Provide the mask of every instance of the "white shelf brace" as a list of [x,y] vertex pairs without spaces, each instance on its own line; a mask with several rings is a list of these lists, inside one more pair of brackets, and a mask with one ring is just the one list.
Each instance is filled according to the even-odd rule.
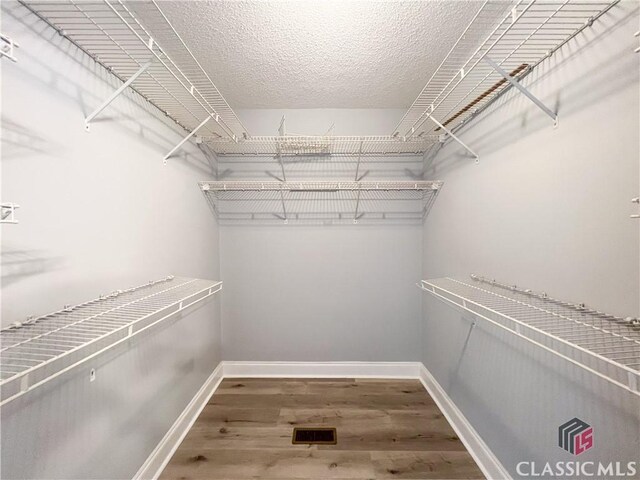
[[432,116],[431,113],[426,113],[427,117],[440,128],[444,131],[459,144],[466,150],[475,158],[475,162],[478,163],[479,161],[479,155],[468,146],[450,130]]
[[[281,151],[280,144],[276,142],[276,157],[280,165],[282,173],[282,184],[286,184],[286,175],[283,161]],[[280,193],[283,213],[283,220],[285,224],[288,224],[288,220],[286,206],[285,202],[284,193],[282,189],[280,189]],[[278,130],[278,137],[286,137],[286,122],[285,117],[283,114]]]
[[2,41],[2,45],[0,49],[0,57],[5,57],[9,59],[14,62],[17,62],[17,58],[15,57],[14,52],[15,48],[19,48],[19,45],[11,38],[1,33],[0,34],[0,40]]
[[[354,216],[353,220],[353,224],[357,224],[359,219],[363,214],[359,216],[359,207],[361,192],[360,188],[358,189],[355,208]],[[363,140],[360,143],[356,168],[355,176],[354,181],[357,182],[359,181],[359,171],[362,155]]]
[[357,224],[360,217],[361,218],[364,214],[364,213],[359,215],[359,205],[360,201],[361,191],[362,190],[358,189],[356,203],[354,216],[353,221],[354,224]]
[[277,156],[278,161],[280,165],[282,174],[282,182],[284,183],[287,181],[286,176],[284,165],[284,162],[283,162],[281,153],[278,153]]
[[541,102],[541,101],[505,71],[494,61],[488,57],[484,57],[484,61],[489,64],[492,68],[514,87],[527,97],[544,112],[553,120],[554,127],[557,127],[558,123],[558,115]]
[[16,209],[19,208],[19,205],[9,202],[0,204],[1,212],[0,219],[0,223],[15,224],[19,223],[15,217]]
[[[209,114],[199,125],[184,138],[168,153],[163,157],[163,162],[166,166],[168,157],[169,158],[185,143],[194,135],[196,134],[198,130],[204,126],[209,120],[213,118],[213,114]],[[217,117],[215,121],[218,121]]]
[[362,156],[362,152],[363,142],[361,139],[358,152],[358,156],[354,181],[359,181],[359,170]]
[[288,224],[288,219],[283,190],[281,188],[280,193],[281,198],[283,213],[283,219],[285,224]]
[[153,61],[154,60],[150,60],[142,65],[140,69],[137,71],[110,96],[93,112],[85,118],[85,129],[88,133],[90,130],[90,125],[91,121],[109,105],[143,73],[152,65]]
[[280,144],[278,140],[281,137],[286,137],[286,128],[285,117],[283,114],[278,130],[278,139],[276,142],[276,155],[275,157],[279,164],[281,168],[282,174],[282,183],[286,183],[287,180],[286,177]]

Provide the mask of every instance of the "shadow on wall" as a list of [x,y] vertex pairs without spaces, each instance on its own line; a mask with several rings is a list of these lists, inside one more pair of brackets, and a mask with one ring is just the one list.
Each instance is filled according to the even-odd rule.
[[[607,52],[606,59],[598,63],[590,62],[590,58],[603,59],[602,55],[590,57],[590,53],[610,46],[602,44],[612,32],[637,20],[640,8],[636,8],[629,12],[622,12],[615,7],[593,24],[599,26],[599,33],[590,37],[595,27],[585,30],[533,70],[524,81],[526,87],[535,93],[541,90],[546,93],[540,99],[553,110],[559,114],[560,120],[558,128],[562,128],[562,117],[579,111],[625,88],[638,82],[637,55],[633,53],[635,39],[630,36],[629,43],[616,45],[616,50]],[[545,128],[552,128],[552,120],[512,87],[503,93],[480,114],[483,122],[493,121],[497,126],[490,132],[475,133],[477,117],[455,133],[467,136],[462,139],[482,156],[499,150],[517,141],[523,137]],[[439,145],[425,155],[425,178],[435,178],[473,162],[462,149],[455,147],[444,158],[437,158],[437,154],[443,146]],[[577,76],[566,69],[571,68],[579,62],[581,73]]]
[[[58,96],[65,98],[78,106],[78,119],[68,123],[70,128],[84,129],[84,118],[107,98],[110,89],[114,91],[121,85],[121,81],[105,68],[96,62],[86,53],[18,2],[2,2],[3,24],[9,19],[41,37],[84,70],[83,75],[91,75],[90,82],[81,82],[68,71],[61,71],[54,68],[56,62],[50,62],[37,52],[31,52],[26,48],[20,48],[20,75],[28,78],[29,82],[37,84],[43,90],[51,90]],[[158,154],[159,167],[165,154],[188,133],[178,128],[177,124],[135,91],[129,89],[123,93],[129,102],[115,101],[91,123],[111,122],[122,131],[151,146]],[[25,155],[26,151],[51,154],[62,150],[63,145],[22,124],[9,117],[2,117],[2,130],[8,129],[8,135],[3,133],[2,141],[11,144],[10,152],[3,154],[3,159],[10,159]],[[203,158],[183,149],[170,160],[180,162],[209,177],[214,170],[212,152],[198,146]],[[96,90],[106,92],[104,97],[95,94]],[[157,121],[161,122],[165,128],[158,128]],[[86,83],[92,88],[87,88]]]
[[35,153],[39,154],[48,155],[50,151],[55,151],[61,148],[60,144],[35,132],[28,126],[15,122],[8,118],[2,117],[1,121],[0,138],[2,145],[2,159],[16,159],[29,156]]
[[[439,380],[452,399],[467,416],[481,436],[487,440],[494,453],[501,459],[515,459],[542,462],[562,459],[563,452],[556,447],[555,434],[561,421],[570,419],[572,415],[584,416],[603,428],[602,437],[609,426],[617,438],[634,438],[634,429],[637,424],[637,396],[621,391],[621,395],[612,397],[609,383],[536,346],[530,345],[508,332],[497,331],[472,315],[460,315],[452,311],[445,314],[446,321],[434,326],[431,338],[456,340],[452,349],[449,341],[446,352],[438,351],[443,347],[433,344],[426,348],[428,364],[437,371]],[[633,444],[613,444],[600,446],[597,459],[635,459]],[[457,335],[441,332],[440,328],[455,329]],[[503,465],[514,473],[516,461]],[[454,365],[449,371],[445,365]]]
[[34,250],[15,250],[10,247],[3,246],[0,265],[2,286],[5,287],[18,282],[24,279],[62,268],[63,261],[63,257],[52,257],[46,251]]
[[[163,398],[181,402],[185,391],[189,391],[191,378],[198,367],[190,350],[192,346],[187,342],[176,344],[173,337],[167,334],[177,323],[188,329],[190,320],[197,311],[206,312],[204,303],[193,307],[186,313],[182,312],[100,355],[90,362],[74,368],[60,377],[4,405],[2,409],[3,426],[9,431],[25,427],[20,419],[26,409],[32,416],[32,424],[42,423],[46,428],[3,449],[6,478],[35,478],[46,474],[45,466],[54,465],[53,478],[60,478],[58,472],[65,467],[59,459],[73,458],[77,461],[74,471],[66,473],[72,478],[102,478],[101,472],[117,472],[112,478],[131,478],[130,469],[140,465],[129,465],[136,460],[125,457],[124,446],[113,447],[113,438],[126,439],[131,443],[132,425],[141,444],[149,444],[148,455],[166,431],[166,413],[153,392],[163,392]],[[106,467],[113,459],[94,455],[80,456],[76,453],[80,443],[91,438],[93,452],[111,451],[121,461]],[[21,448],[31,452],[40,452],[41,456],[32,462],[16,462],[20,456],[15,452]],[[127,375],[142,375],[142,381],[137,381],[135,388],[112,388],[116,384],[128,384]],[[89,371],[93,368],[97,372],[95,381],[89,382]],[[110,420],[115,411],[122,415],[117,423]],[[51,438],[56,438],[55,448],[47,445]],[[202,331],[192,331],[187,336],[201,335]],[[14,432],[13,438],[20,438],[19,434]],[[96,434],[107,430],[108,435]],[[148,420],[140,423],[140,417]]]
[[[96,375],[97,379],[94,391],[81,393],[77,398],[85,398],[89,395],[100,399],[100,403],[103,407],[103,416],[108,417],[112,408],[113,402],[119,403],[126,412],[127,418],[117,424],[113,434],[104,436],[104,443],[97,451],[108,451],[113,438],[125,438],[131,434],[131,425],[141,425],[148,428],[142,429],[136,428],[136,435],[142,438],[158,437],[158,433],[166,431],[166,419],[160,405],[151,395],[146,402],[135,402],[136,408],[126,408],[132,404],[127,392],[121,389],[116,396],[111,381],[101,382],[101,367],[107,367],[114,361],[131,363],[129,370],[145,369],[142,373],[145,380],[136,388],[140,392],[163,392],[164,397],[172,397],[179,401],[182,392],[189,390],[189,381],[196,368],[194,358],[186,344],[181,347],[163,333],[176,324],[183,324],[182,329],[188,326],[189,319],[196,311],[205,309],[206,305],[202,303],[190,308],[187,315],[183,311],[173,318],[166,320],[101,356],[96,364]],[[168,359],[161,365],[146,361],[135,353],[132,355],[128,352],[135,352],[143,342],[145,347],[145,357],[149,359],[167,358],[166,352],[171,351],[180,362],[173,362]],[[79,469],[85,472],[91,472],[95,468],[93,459],[88,459]],[[143,425],[137,420],[144,416],[152,421]],[[176,350],[181,350],[188,355],[175,355]],[[162,370],[172,374],[168,375],[160,374]],[[156,444],[161,438],[155,438],[152,444]],[[150,449],[146,454],[152,454]]]

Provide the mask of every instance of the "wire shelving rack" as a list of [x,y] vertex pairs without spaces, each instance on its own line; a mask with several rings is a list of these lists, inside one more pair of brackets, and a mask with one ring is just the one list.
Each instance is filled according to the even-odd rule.
[[583,304],[574,304],[552,298],[545,294],[501,283],[472,274],[469,283],[450,278],[441,278],[421,281],[419,287],[448,304],[468,312],[516,335],[620,387],[640,396],[640,319],[618,317],[591,309]]
[[210,181],[199,184],[212,210],[221,222],[296,223],[330,223],[339,224],[354,223],[421,223],[431,208],[443,183],[439,181],[294,181],[287,182],[268,181]]
[[207,143],[218,156],[241,156],[245,155],[268,156],[329,156],[333,155],[344,156],[390,156],[421,155],[438,140],[438,135],[403,139],[390,136],[318,136],[284,135],[282,136],[254,136],[243,141],[235,142],[223,139],[204,139]]
[[434,133],[443,133],[441,126],[429,119],[434,119],[449,129],[454,129],[466,122],[510,86],[509,82],[487,62],[491,60],[517,81],[577,35],[618,2],[609,0],[518,0],[506,2],[489,0],[484,3],[394,130],[394,135],[409,138],[418,135],[430,135]]
[[[121,0],[55,0],[51,1],[23,1],[25,5],[117,76],[124,82],[135,77],[130,86],[189,132],[200,128],[202,134],[217,138],[228,138],[234,141],[247,135],[246,130],[236,115],[162,11],[158,3],[152,0],[125,2]],[[144,17],[144,24],[140,21],[139,17]]]
[[[433,145],[449,136],[462,143],[451,131],[465,123],[512,85],[522,88],[517,81],[592,23],[619,0],[514,0],[510,1],[488,0],[483,3],[472,21],[447,55],[391,135],[354,137],[323,136],[251,136],[163,12],[156,0],[66,0],[38,1],[22,0],[24,4],[125,82],[188,131],[189,135],[165,156],[165,160],[195,134],[218,155],[370,155],[391,156],[412,154],[421,156]],[[524,93],[557,121],[557,115],[528,93]],[[475,158],[479,157],[470,148],[462,144]],[[501,69],[508,79],[495,69]]]
[[36,388],[159,323],[172,317],[189,307],[204,300],[222,289],[222,283],[209,280],[169,276],[137,287],[117,291],[94,300],[73,306],[65,306],[62,310],[23,322],[18,322],[0,331],[0,406]]
[[[422,155],[438,139],[438,135],[399,139],[390,135],[350,136],[313,136],[293,135],[252,137],[162,11],[160,4],[153,0],[126,1],[122,0],[95,0],[81,1],[71,0],[31,1],[23,0],[24,4],[122,80],[125,87],[130,86],[190,133],[185,141],[195,135],[218,155],[285,155]],[[100,108],[104,108],[123,90],[119,91]],[[87,125],[94,116],[87,118]]]

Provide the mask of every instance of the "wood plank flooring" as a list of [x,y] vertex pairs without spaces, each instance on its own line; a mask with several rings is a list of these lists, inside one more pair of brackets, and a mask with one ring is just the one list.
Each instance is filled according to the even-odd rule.
[[[420,382],[415,380],[323,379],[242,379],[224,379],[159,478],[163,480],[232,479],[475,479],[485,478]],[[293,427],[325,426],[337,428],[337,445],[292,445]]]

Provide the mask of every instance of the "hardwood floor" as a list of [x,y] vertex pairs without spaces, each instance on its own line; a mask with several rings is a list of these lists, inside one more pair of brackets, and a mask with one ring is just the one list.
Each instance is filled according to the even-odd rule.
[[[221,479],[473,479],[485,478],[420,382],[416,380],[312,379],[242,379],[224,379],[160,477],[164,480]],[[324,426],[337,427],[337,445],[292,445],[293,427]]]

